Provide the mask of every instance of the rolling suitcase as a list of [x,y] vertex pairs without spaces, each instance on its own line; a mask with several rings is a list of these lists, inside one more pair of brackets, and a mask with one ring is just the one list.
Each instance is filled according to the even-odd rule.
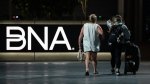
[[134,74],[135,75],[139,68],[140,62],[140,57],[141,53],[140,55],[140,50],[138,46],[133,43],[128,43],[127,45],[126,43],[125,50],[125,63],[124,74],[127,74],[127,72],[130,72]]

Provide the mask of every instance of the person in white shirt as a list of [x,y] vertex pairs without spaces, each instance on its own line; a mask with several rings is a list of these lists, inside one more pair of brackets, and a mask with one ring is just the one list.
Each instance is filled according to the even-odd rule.
[[83,38],[83,49],[86,54],[85,63],[86,68],[86,72],[85,75],[88,76],[89,74],[89,62],[91,58],[93,66],[94,72],[94,74],[98,74],[97,67],[97,52],[100,51],[100,40],[99,36],[100,34],[103,40],[104,38],[104,36],[103,31],[100,25],[96,23],[97,19],[97,16],[95,14],[91,14],[89,17],[89,22],[84,24],[82,28],[81,29],[78,40],[79,48],[80,50],[82,46],[81,45],[82,42],[81,42]]

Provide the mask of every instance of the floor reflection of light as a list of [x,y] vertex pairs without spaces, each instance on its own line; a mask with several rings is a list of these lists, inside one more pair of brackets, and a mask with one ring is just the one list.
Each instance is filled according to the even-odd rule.
[[62,65],[69,64],[66,62],[54,62],[51,64]]
[[27,64],[23,62],[7,62],[4,64],[9,64],[7,65],[12,64]]
[[44,64],[48,64],[48,62],[44,62]]
[[30,64],[29,65],[33,63],[29,62],[26,64]]
[[44,75],[46,77],[50,75]]

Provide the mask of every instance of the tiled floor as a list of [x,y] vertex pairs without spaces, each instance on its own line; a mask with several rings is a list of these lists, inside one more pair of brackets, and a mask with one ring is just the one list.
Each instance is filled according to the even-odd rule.
[[128,73],[127,75],[124,75],[124,62],[122,62],[121,71],[121,76],[112,75],[110,71],[110,62],[108,61],[99,61],[98,64],[98,70],[99,74],[95,75],[93,73],[93,69],[91,63],[90,66],[90,74],[89,76],[85,76],[85,67],[84,63],[81,63],[77,61],[73,61],[69,62],[0,62],[0,84],[149,84],[150,82],[150,62],[141,61],[139,70],[136,75],[132,75],[132,73]]

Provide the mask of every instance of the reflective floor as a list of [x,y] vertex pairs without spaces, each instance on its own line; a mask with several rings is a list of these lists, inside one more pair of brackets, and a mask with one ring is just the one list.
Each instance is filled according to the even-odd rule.
[[136,75],[132,75],[132,73],[128,73],[127,75],[124,75],[124,69],[123,71],[124,66],[124,62],[122,62],[121,71],[121,76],[116,76],[111,74],[110,69],[110,62],[108,61],[99,61],[98,64],[98,70],[99,74],[95,75],[93,73],[93,69],[91,63],[90,66],[90,74],[89,76],[85,76],[85,67],[84,63],[81,63],[77,61],[73,61],[75,62],[0,62],[0,84],[149,84],[150,82],[150,62],[141,62],[139,71],[138,71]]

